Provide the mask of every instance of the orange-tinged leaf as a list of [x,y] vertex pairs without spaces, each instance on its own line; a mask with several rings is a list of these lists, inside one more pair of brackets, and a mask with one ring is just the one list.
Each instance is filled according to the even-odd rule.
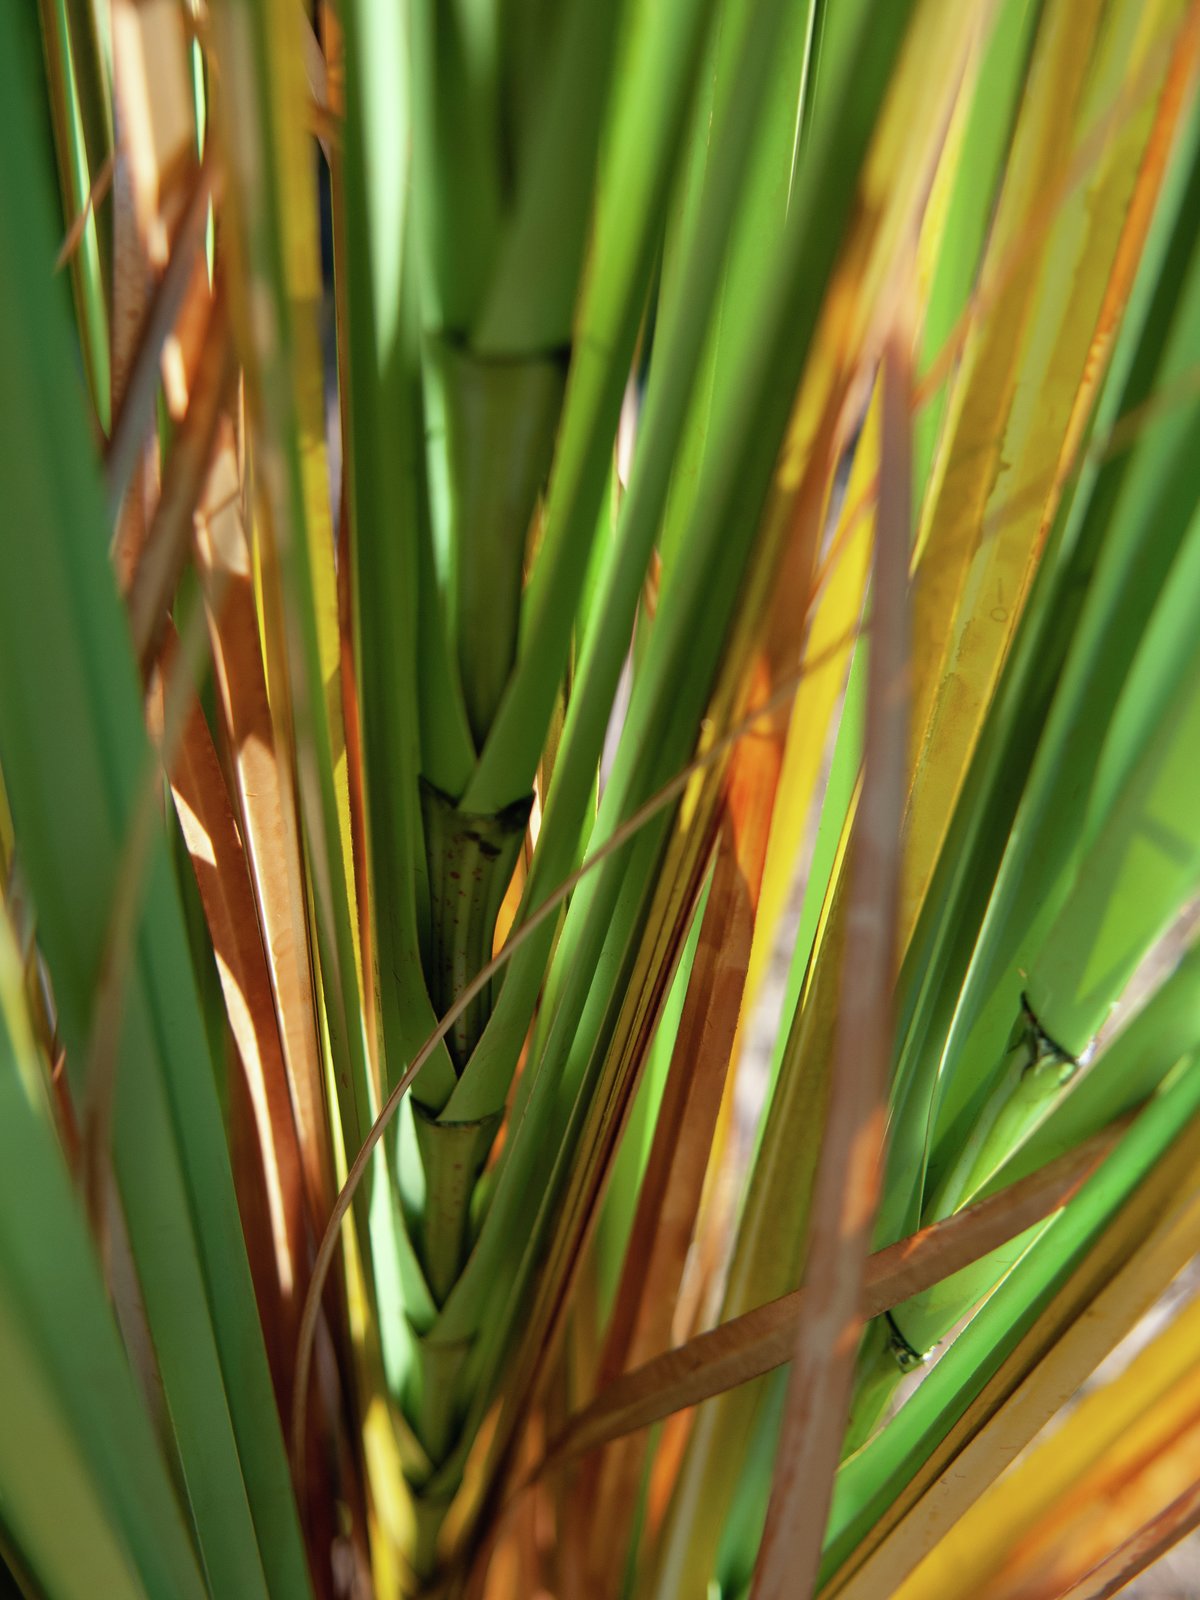
[[[121,588],[127,590],[146,535],[148,520],[158,496],[158,444],[154,428],[160,369],[182,319],[207,321],[210,296],[202,249],[216,178],[213,166],[206,162],[195,175],[182,218],[174,235],[172,252],[160,279],[143,296],[132,269],[121,275],[133,304],[126,315],[114,306],[113,385],[113,424],[104,454],[109,506],[117,526],[111,550]],[[115,197],[116,235],[119,240],[130,225],[120,184]],[[176,419],[185,411],[187,395],[183,392]],[[194,375],[194,366],[184,374],[188,385]],[[192,349],[193,362],[198,361],[199,349]]]
[[192,545],[194,517],[205,489],[222,409],[228,404],[236,379],[236,368],[225,298],[219,293],[211,299],[199,362],[192,376],[189,406],[175,437],[166,464],[159,499],[131,575],[126,600],[135,651],[144,675],[148,672]]
[[[261,1187],[267,1232],[247,1227],[247,1244],[281,1407],[288,1406],[297,1321],[306,1281],[307,1239],[299,1148],[271,990],[246,861],[220,765],[199,701],[193,699],[169,767],[172,795],[204,908],[241,1074],[231,1096],[235,1172],[241,1197]],[[173,636],[167,637],[162,670],[168,675],[177,652]]]
[[[607,1382],[667,1344],[700,1203],[735,1038],[740,1019],[780,757],[778,741],[768,728],[739,745],[732,758],[713,873],[691,976],[639,1196],[612,1315],[600,1359],[598,1382]],[[613,1558],[614,1540],[632,1524],[644,1461],[644,1441],[626,1440],[598,1463],[586,1465],[575,1492],[591,1530],[585,1579],[588,1594],[615,1593],[622,1566]]]
[[[158,489],[157,451],[153,436],[153,393],[161,364],[173,415],[180,416],[186,407],[187,382],[174,329],[184,304],[193,301],[189,322],[204,321],[208,287],[202,260],[176,261],[176,277],[182,278],[165,327],[153,329],[152,309],[172,255],[189,248],[185,218],[197,176],[198,152],[191,79],[190,42],[179,0],[113,0],[111,26],[115,151],[114,178],[114,256],[112,319],[112,396],[116,438],[123,431],[136,433],[137,461],[122,509],[114,553],[123,588],[141,552]],[[139,363],[139,352],[148,348],[149,360]]]
[[240,479],[232,424],[226,418],[210,474],[202,514],[196,522],[196,560],[205,589],[216,682],[232,764],[240,819],[287,1071],[300,1132],[300,1145],[310,1217],[318,1231],[330,1211],[335,1188],[308,946],[305,884],[290,775],[279,753],[265,682],[249,549],[242,517]]
[[312,891],[330,1038],[348,1092],[338,1099],[350,1143],[357,1144],[377,1102],[378,1068],[371,986],[364,986],[347,773],[334,538],[325,445],[324,381],[317,322],[322,291],[312,153],[303,118],[308,99],[301,32],[291,0],[269,0],[264,7],[233,0],[214,11],[212,36],[222,77],[217,124],[231,195],[227,232],[235,324],[246,367],[251,456],[254,464],[256,549],[261,565],[262,627],[272,714],[281,744],[294,753],[299,819]]

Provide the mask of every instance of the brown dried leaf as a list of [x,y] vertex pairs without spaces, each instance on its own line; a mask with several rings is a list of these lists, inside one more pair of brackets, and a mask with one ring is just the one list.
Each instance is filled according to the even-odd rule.
[[[781,1366],[792,1358],[798,1321],[806,1291],[802,1288],[724,1323],[659,1356],[611,1383],[552,1440],[535,1472],[542,1472]],[[1120,1127],[1106,1132],[1017,1183],[867,1258],[860,1314],[868,1319],[928,1288],[1004,1244],[1063,1206],[1112,1149]]]

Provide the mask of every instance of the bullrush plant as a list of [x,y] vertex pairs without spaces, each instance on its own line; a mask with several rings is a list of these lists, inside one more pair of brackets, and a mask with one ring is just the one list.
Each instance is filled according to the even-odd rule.
[[1200,1323],[1191,1305],[1046,1437],[1042,1432],[1200,1248],[1200,961],[1190,941],[1200,877],[1200,4],[1178,0],[26,0],[0,20],[0,466],[4,537],[0,600],[0,1552],[10,1589],[40,1600],[399,1600],[400,1596],[976,1600],[1111,1595],[1200,1521]]

